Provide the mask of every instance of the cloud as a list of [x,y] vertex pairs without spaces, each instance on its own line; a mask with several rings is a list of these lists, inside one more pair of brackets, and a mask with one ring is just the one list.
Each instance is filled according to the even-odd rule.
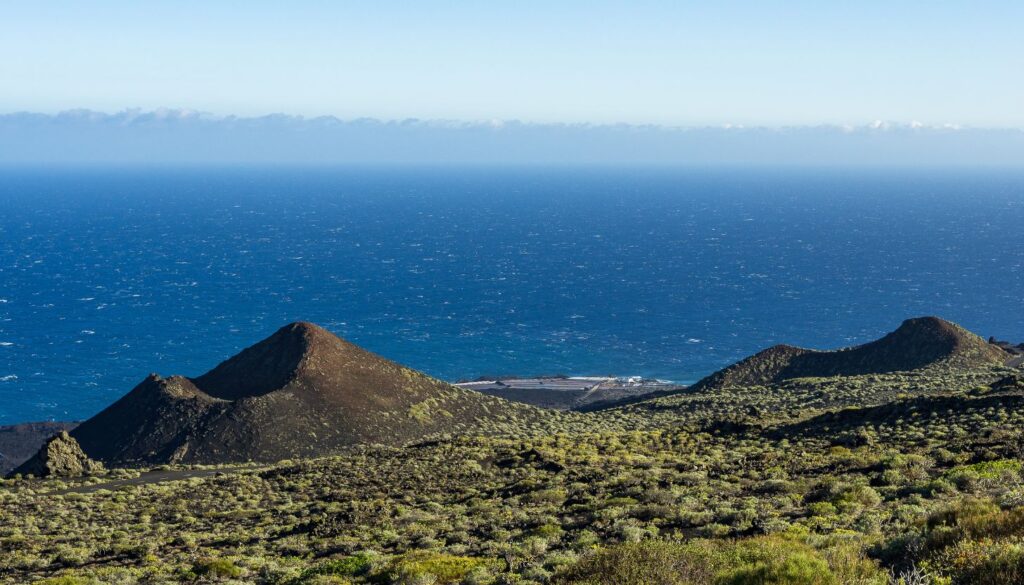
[[330,116],[308,118],[277,113],[255,117],[222,116],[193,110],[164,108],[152,111],[132,109],[114,113],[74,110],[51,115],[24,112],[0,115],[0,164],[74,164],[107,163],[166,164],[271,163],[298,164],[481,164],[836,165],[861,164],[888,165],[982,164],[1024,166],[1024,131],[1017,129],[983,129],[948,125],[930,126],[917,121],[906,123],[877,120],[865,124],[773,127],[738,125],[696,127],[614,124],[540,124],[511,120],[380,120],[369,118],[345,120]]

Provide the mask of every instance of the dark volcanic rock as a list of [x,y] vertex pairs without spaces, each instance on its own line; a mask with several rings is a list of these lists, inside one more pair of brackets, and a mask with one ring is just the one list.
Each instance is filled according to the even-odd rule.
[[1005,351],[955,324],[936,317],[922,317],[905,320],[898,329],[878,340],[862,345],[834,351],[820,351],[785,345],[773,346],[705,378],[690,388],[695,391],[711,388],[763,385],[795,378],[863,375],[915,370],[942,363],[963,367],[1005,363],[1011,358]]
[[1016,356],[1020,356],[1024,355],[1024,343],[1017,344],[1015,345],[1010,342],[998,340],[991,336],[988,341],[991,344],[996,346],[1010,354]]
[[195,463],[218,463],[238,461],[268,461],[330,454],[346,446],[362,443],[399,445],[419,440],[433,433],[462,431],[486,420],[499,420],[503,416],[535,412],[531,409],[455,387],[372,354],[310,323],[293,323],[193,380],[178,376],[163,379],[153,374],[122,398],[72,432],[89,456],[108,462],[122,464],[170,462]]
[[12,474],[32,475],[36,477],[76,477],[93,474],[103,471],[103,465],[89,458],[83,451],[76,440],[64,430],[55,436],[48,439],[39,452],[16,469]]

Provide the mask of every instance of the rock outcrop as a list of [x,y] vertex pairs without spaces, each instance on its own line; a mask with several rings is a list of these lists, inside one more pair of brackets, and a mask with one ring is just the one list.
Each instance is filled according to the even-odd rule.
[[45,421],[22,423],[14,425],[0,426],[0,477],[4,476],[36,454],[47,439],[62,431],[72,430],[78,424],[75,422],[61,422]]
[[74,438],[65,430],[48,439],[39,452],[14,470],[12,474],[31,475],[35,477],[78,477],[102,472],[104,468],[102,464],[89,458]]

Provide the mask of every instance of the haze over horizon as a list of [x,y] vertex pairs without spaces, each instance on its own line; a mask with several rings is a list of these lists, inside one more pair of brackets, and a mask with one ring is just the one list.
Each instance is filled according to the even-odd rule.
[[277,114],[256,117],[220,116],[187,110],[132,110],[110,114],[88,110],[74,110],[53,115],[24,112],[0,115],[0,165],[72,165],[115,164],[150,165],[233,164],[286,164],[319,165],[353,164],[620,165],[714,166],[737,165],[932,167],[1021,167],[1024,163],[1024,130],[958,127],[876,121],[865,125],[767,126],[678,126],[497,121],[340,119],[332,116],[308,117]]

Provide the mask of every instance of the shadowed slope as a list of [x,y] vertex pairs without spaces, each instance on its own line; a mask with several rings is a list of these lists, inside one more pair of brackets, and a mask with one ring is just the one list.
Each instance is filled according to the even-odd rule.
[[279,389],[288,384],[295,375],[303,359],[312,346],[312,338],[315,334],[315,325],[300,322],[291,324],[280,329],[271,336],[246,349],[218,365],[212,370],[193,380],[196,385],[212,396],[228,400],[259,396]]
[[136,460],[151,461],[176,461],[175,451],[188,441],[209,417],[223,414],[228,403],[203,393],[189,379],[179,376],[164,379],[152,373],[129,393],[95,416],[80,424],[71,434],[91,458],[107,461]]

